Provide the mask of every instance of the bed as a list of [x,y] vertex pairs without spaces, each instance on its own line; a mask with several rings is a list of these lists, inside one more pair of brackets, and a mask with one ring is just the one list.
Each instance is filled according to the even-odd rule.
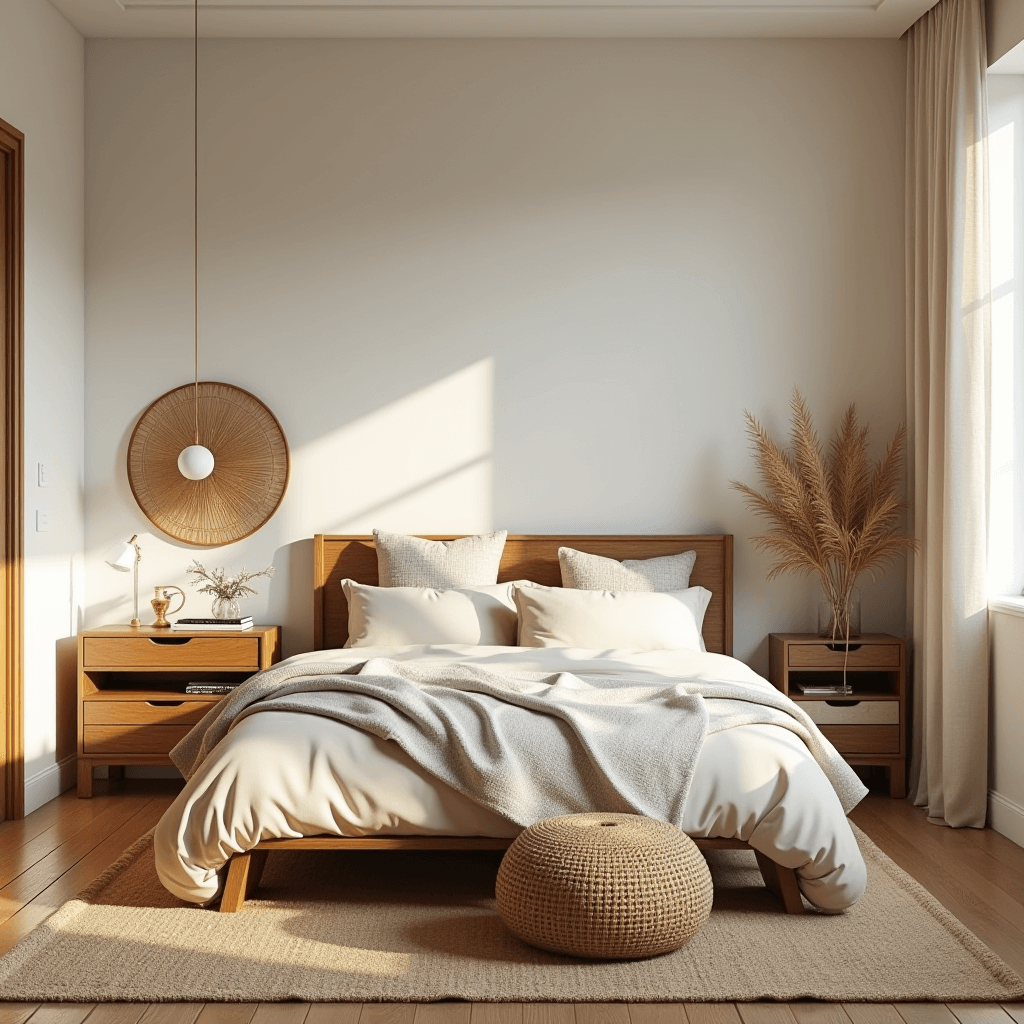
[[[254,892],[268,853],[285,849],[405,850],[410,849],[501,850],[512,842],[522,826],[484,807],[424,770],[396,745],[332,719],[266,708],[237,722],[203,761],[158,825],[155,844],[158,874],[171,893],[196,903],[219,902],[221,912],[236,912]],[[349,619],[342,579],[377,585],[377,558],[372,537],[319,535],[314,540],[314,652],[288,659],[296,673],[326,663],[346,672],[369,657],[386,658],[389,664],[456,670],[485,664],[490,673],[572,673],[590,681],[602,676],[660,683],[714,676],[718,686],[761,687],[774,703],[781,698],[769,685],[732,657],[732,536],[508,536],[497,580],[529,580],[547,587],[560,587],[559,546],[617,559],[649,558],[692,550],[698,554],[689,583],[712,592],[702,626],[707,654],[447,646],[345,649]],[[772,724],[753,722],[708,735],[701,747],[685,807],[688,820],[678,822],[702,848],[753,848],[767,886],[775,890],[788,913],[804,912],[802,895],[823,912],[839,912],[860,898],[866,879],[863,862],[844,812],[860,797],[847,795],[845,811],[833,787],[798,735]]]

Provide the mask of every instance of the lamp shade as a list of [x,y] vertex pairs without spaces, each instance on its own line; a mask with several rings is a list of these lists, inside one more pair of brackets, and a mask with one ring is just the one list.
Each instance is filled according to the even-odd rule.
[[136,559],[136,550],[130,542],[126,542],[112,549],[105,560],[107,565],[116,570],[124,572],[130,572],[134,566]]
[[177,465],[180,473],[187,479],[195,481],[205,479],[213,472],[215,461],[213,453],[205,446],[194,444],[184,448],[178,456]]

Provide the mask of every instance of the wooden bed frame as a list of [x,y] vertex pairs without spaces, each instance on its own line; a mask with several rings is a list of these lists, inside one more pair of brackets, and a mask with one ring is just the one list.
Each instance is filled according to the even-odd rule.
[[[733,638],[733,539],[731,535],[630,536],[560,535],[533,536],[508,536],[499,571],[498,582],[526,579],[549,586],[561,586],[557,549],[562,546],[617,559],[648,558],[696,549],[697,557],[690,585],[706,587],[713,595],[704,619],[703,634],[708,651],[731,655]],[[238,911],[258,885],[269,852],[285,850],[505,850],[514,840],[484,837],[456,837],[387,836],[351,838],[318,836],[295,839],[262,840],[254,849],[230,858],[220,905],[221,913]],[[314,649],[340,649],[347,638],[347,605],[339,582],[346,577],[371,586],[378,583],[376,552],[372,535],[316,535],[314,539]],[[782,867],[760,852],[754,850],[765,884],[779,896],[787,913],[804,913],[795,871]],[[700,849],[752,849],[743,841],[731,839],[694,839]],[[458,535],[442,535],[428,538],[449,541]]]
[[[648,558],[695,550],[698,554],[690,580],[691,586],[703,586],[713,594],[704,618],[703,634],[708,651],[731,655],[733,647],[733,539],[731,535],[656,536],[574,535],[509,535],[506,540],[498,574],[498,582],[526,579],[547,586],[562,586],[557,551],[562,546],[619,560]],[[314,650],[342,648],[348,637],[348,608],[340,583],[345,577],[367,585],[378,585],[377,557],[372,535],[315,535],[314,540]],[[454,540],[458,535],[428,536],[432,540]]]

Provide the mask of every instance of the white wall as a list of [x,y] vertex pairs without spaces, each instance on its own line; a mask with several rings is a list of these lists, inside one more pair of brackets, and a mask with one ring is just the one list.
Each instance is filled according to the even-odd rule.
[[992,686],[990,727],[989,822],[991,827],[1024,847],[1024,760],[1020,753],[1022,731],[1024,727],[1024,693],[1024,601],[1019,598],[1014,601],[994,602],[990,609],[990,629]]
[[[130,496],[125,470],[126,445],[137,418],[155,397],[189,380],[192,372],[191,43],[184,41],[99,40],[87,43],[87,486],[88,623],[128,620],[126,581],[102,565],[104,550],[137,530],[143,537],[143,584],[181,583],[190,558],[227,567],[277,565],[278,575],[248,607],[259,619],[283,623],[288,654],[311,642],[311,535],[317,531],[362,532],[376,526],[409,531],[620,532],[732,532],[736,534],[736,651],[766,671],[768,632],[814,627],[816,588],[802,579],[765,583],[769,562],[747,540],[760,529],[728,482],[755,479],[742,414],[748,408],[777,433],[786,432],[793,384],[803,388],[823,432],[833,429],[846,402],[856,401],[880,450],[904,415],[903,48],[897,40],[817,41],[302,41],[208,40],[201,43],[201,377],[244,386],[269,404],[284,426],[294,456],[290,488],[281,510],[259,534],[228,548],[204,553],[172,541],[150,526]],[[904,632],[904,573],[898,569],[864,592],[866,628]],[[193,597],[184,613],[206,613],[206,599]]]
[[[25,543],[25,690],[26,812],[51,798],[73,781],[75,667],[72,638],[80,625],[82,586],[84,459],[83,437],[84,327],[84,39],[44,0],[5,0],[0,5],[0,36],[4,41],[4,57],[0,64],[0,116],[25,134],[25,469],[26,532]],[[49,533],[35,533],[36,508],[52,513]],[[37,464],[46,463],[52,481],[46,490],[37,487]]]
[[998,595],[1019,595],[1024,589],[1024,159],[1024,75],[990,74],[988,78],[989,101],[989,159],[990,181],[992,324],[992,440],[989,592]]
[[1024,583],[1024,426],[1024,140],[1024,75],[989,75],[989,148],[992,232],[992,373],[992,488],[989,575],[991,593],[999,596],[990,603],[992,663],[989,821],[992,827],[1024,846],[1024,763],[1020,742],[1024,717],[1024,599],[1020,596]]

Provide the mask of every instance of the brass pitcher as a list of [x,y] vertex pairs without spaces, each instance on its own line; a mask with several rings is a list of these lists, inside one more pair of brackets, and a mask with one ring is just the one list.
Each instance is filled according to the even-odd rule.
[[[152,628],[170,628],[171,624],[165,617],[169,614],[173,614],[181,610],[185,602],[185,595],[181,588],[171,585],[163,585],[154,587],[154,598],[150,601],[157,619],[152,623]],[[176,591],[180,597],[180,602],[175,609],[170,608],[173,598],[170,592]]]

